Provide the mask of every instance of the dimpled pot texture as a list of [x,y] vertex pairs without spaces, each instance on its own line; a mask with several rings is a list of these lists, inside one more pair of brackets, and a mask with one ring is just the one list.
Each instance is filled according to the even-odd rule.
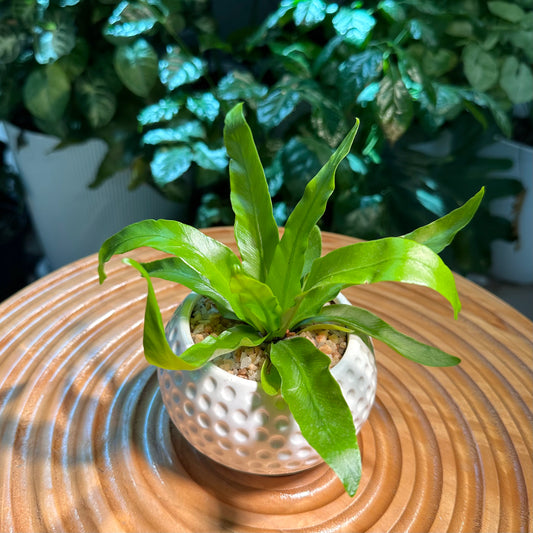
[[[249,473],[267,475],[281,475],[302,471],[323,462],[322,458],[310,447],[281,396],[268,397],[258,382],[235,376],[209,363],[196,371],[171,371],[158,368],[158,378],[164,404],[171,419],[183,436],[199,451],[210,458],[230,468]],[[377,379],[375,360],[371,342],[368,347],[357,335],[350,335],[345,353],[340,361],[331,371],[339,383],[352,413],[357,432],[368,417],[375,398]],[[192,293],[180,305],[167,325],[166,332],[170,346],[178,355],[193,343],[190,331],[189,319],[198,295]],[[338,303],[349,303],[339,294]]]

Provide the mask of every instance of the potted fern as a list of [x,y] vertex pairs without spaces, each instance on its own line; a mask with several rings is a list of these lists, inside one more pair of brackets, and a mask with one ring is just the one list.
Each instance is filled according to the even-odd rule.
[[[217,461],[236,468],[261,461],[263,452],[252,447],[258,442],[267,446],[275,459],[271,472],[294,471],[294,453],[285,443],[297,444],[300,456],[310,452],[302,447],[301,438],[334,470],[351,496],[357,491],[361,472],[361,461],[356,432],[368,414],[375,392],[375,365],[370,338],[379,339],[407,358],[426,365],[445,366],[459,364],[459,358],[405,336],[365,309],[350,305],[338,295],[342,289],[353,285],[383,281],[413,283],[434,289],[450,302],[456,317],[461,308],[452,273],[437,255],[474,216],[484,193],[483,189],[462,206],[434,222],[401,237],[391,237],[349,245],[321,256],[320,230],[317,225],[333,192],[336,167],[349,152],[358,127],[358,121],[314,178],[307,185],[302,198],[290,216],[281,237],[273,216],[271,199],[252,134],[242,112],[242,104],[238,104],[225,116],[224,141],[230,161],[231,201],[235,216],[235,236],[241,259],[226,246],[190,226],[176,221],[148,220],[128,226],[104,242],[99,253],[99,282],[105,281],[105,264],[111,257],[146,245],[172,256],[142,264],[129,257],[123,260],[146,278],[148,289],[143,338],[144,351],[148,362],[158,367],[160,386],[170,417],[190,442]],[[215,365],[216,358],[243,348],[261,347],[265,355],[258,383],[232,375]],[[194,292],[182,303],[165,329],[151,279],[160,278],[184,284]],[[209,335],[199,342],[193,343],[189,322],[200,296],[230,324],[219,335]],[[318,329],[348,334],[347,350],[339,363],[329,372],[330,358],[307,338],[296,335],[301,329]],[[246,421],[260,421],[264,427],[247,430]],[[358,409],[346,388],[357,391],[355,403],[368,403]],[[312,458],[300,466],[305,468],[314,464]],[[222,447],[223,454],[209,453]]]

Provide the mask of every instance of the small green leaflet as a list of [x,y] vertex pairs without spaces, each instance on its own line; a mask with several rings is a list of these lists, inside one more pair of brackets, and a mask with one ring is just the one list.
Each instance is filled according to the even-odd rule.
[[393,281],[420,285],[428,287],[438,292],[452,304],[456,318],[461,306],[452,273],[439,256],[428,247],[407,239],[393,237],[357,243],[337,249],[318,259],[314,262],[304,287],[306,291],[318,287],[322,288],[332,285],[348,286],[383,281]]
[[181,222],[165,220],[145,220],[127,226],[104,242],[99,253],[99,272],[100,282],[104,282],[105,276],[104,265],[113,255],[127,252],[143,246],[148,246],[157,250],[178,256],[190,266],[209,280],[211,287],[230,303],[235,299],[229,287],[229,282],[233,274],[241,269],[240,261],[234,253],[226,246],[214,239],[207,236],[198,230]]

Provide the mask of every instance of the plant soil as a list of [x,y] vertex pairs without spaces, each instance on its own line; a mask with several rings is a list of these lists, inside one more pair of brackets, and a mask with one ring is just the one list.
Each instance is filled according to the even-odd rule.
[[[233,352],[222,355],[212,360],[212,363],[232,374],[249,380],[260,381],[261,368],[267,357],[263,344],[257,347],[242,347]],[[227,329],[241,322],[222,317],[212,299],[202,297],[197,302],[191,316],[191,335],[194,342],[200,342],[210,335],[217,336]],[[299,336],[307,338],[320,350],[331,358],[330,369],[338,363],[345,351],[347,344],[347,334],[342,331],[323,329],[315,329],[296,332],[287,332],[286,337]]]

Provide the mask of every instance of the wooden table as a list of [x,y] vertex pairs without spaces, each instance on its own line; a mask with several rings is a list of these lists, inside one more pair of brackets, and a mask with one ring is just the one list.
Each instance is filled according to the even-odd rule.
[[[454,322],[450,306],[439,295],[427,289],[386,283],[346,290],[349,299],[368,308],[403,331],[462,357],[461,366],[447,369],[429,369],[407,361],[377,342],[378,399],[360,435],[363,458],[363,478],[357,495],[352,500],[343,491],[337,479],[325,465],[290,477],[265,478],[235,473],[196,454],[172,427],[161,400],[154,369],[144,361],[141,344],[146,282],[116,257],[108,266],[109,278],[102,287],[97,282],[95,255],[62,268],[26,288],[0,305],[0,531],[28,532],[53,531],[274,531],[464,531],[507,532],[532,531],[533,472],[532,397],[533,392],[532,349],[533,324],[517,311],[478,286],[458,276],[457,283],[464,309]],[[184,287],[156,280],[156,290],[166,320],[187,291]],[[325,234],[325,251],[354,241],[348,237]],[[208,230],[209,234],[232,246],[230,228]],[[150,260],[159,254],[145,249],[134,254],[139,260]]]

